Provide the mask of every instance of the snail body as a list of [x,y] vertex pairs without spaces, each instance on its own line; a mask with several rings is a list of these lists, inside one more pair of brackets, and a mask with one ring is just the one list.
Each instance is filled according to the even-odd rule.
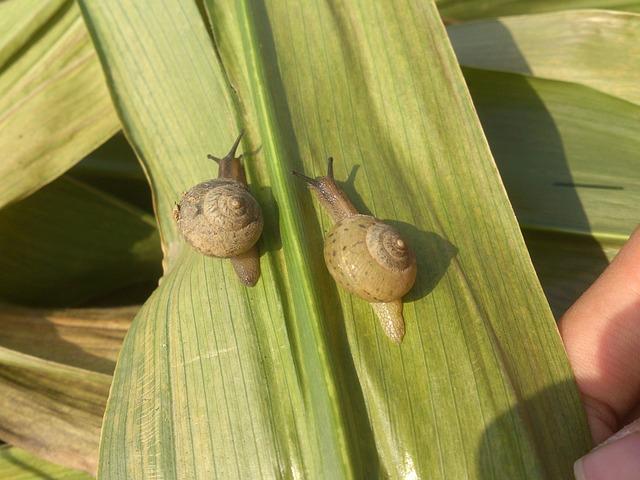
[[324,256],[328,270],[336,282],[348,291],[371,303],[387,336],[397,343],[402,341],[405,329],[402,313],[402,298],[412,287],[415,282],[417,271],[415,256],[404,240],[394,228],[372,216],[360,214],[343,192],[337,187],[333,175],[332,160],[330,157],[327,176],[312,179],[296,172],[293,173],[304,179],[323,205],[328,211],[335,223],[325,239]]
[[243,167],[240,162],[241,157],[235,157],[235,153],[241,138],[242,133],[237,139],[228,154],[223,158],[208,156],[219,164],[218,178],[203,182],[194,186],[184,194],[174,210],[174,217],[183,236],[192,247],[204,255],[222,258],[230,258],[234,268],[243,284],[250,286],[255,285],[260,275],[259,254],[256,244],[262,232],[263,226],[263,218],[260,206],[248,189]]

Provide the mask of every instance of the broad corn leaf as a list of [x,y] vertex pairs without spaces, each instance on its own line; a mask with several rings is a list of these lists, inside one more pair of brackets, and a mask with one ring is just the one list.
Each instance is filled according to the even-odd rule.
[[25,199],[0,210],[0,299],[21,304],[46,306],[75,305],[125,287],[156,280],[160,273],[160,252],[158,234],[151,216],[132,206],[70,177],[64,176]]
[[500,18],[449,26],[448,30],[494,155],[544,288],[556,316],[560,316],[597,277],[640,220],[636,206],[640,198],[640,177],[636,168],[640,114],[638,103],[638,66],[634,62],[640,16],[632,13],[585,10]]
[[83,472],[72,470],[46,461],[16,447],[12,447],[5,445],[0,448],[0,477],[6,480],[40,480],[44,478],[48,480],[90,480],[92,477]]
[[[132,324],[117,365],[102,432],[99,473],[101,478],[559,478],[570,476],[572,462],[589,448],[589,436],[573,380],[554,324],[444,30],[433,2],[368,3],[364,2],[205,2],[213,38],[193,3],[113,1],[82,0],[81,7],[102,62],[123,127],[150,178],[165,254],[165,277]],[[289,173],[292,168],[313,175],[322,173],[327,155],[336,157],[336,175],[359,208],[394,222],[418,253],[419,281],[405,303],[406,338],[400,347],[385,339],[369,305],[337,288],[322,265],[322,234],[330,225],[303,187]],[[200,256],[184,244],[172,219],[172,207],[185,189],[216,174],[206,153],[224,154],[241,128],[247,131],[243,146],[251,189],[262,204],[267,225],[261,242],[263,275],[255,289],[242,288],[228,262]]]
[[114,134],[120,127],[101,73],[99,64],[77,6],[73,1],[45,0],[37,2],[9,0],[0,4],[0,177],[3,183],[0,192],[0,207],[25,197],[55,179]]
[[497,17],[511,15],[519,15],[581,9],[603,9],[633,12],[640,12],[640,1],[636,0],[515,0],[436,0],[439,11],[446,20],[453,22],[465,21],[482,18]]

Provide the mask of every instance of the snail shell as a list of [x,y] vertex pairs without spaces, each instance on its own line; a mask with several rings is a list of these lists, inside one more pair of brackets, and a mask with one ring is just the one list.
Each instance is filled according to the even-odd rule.
[[402,298],[411,288],[415,282],[417,271],[415,255],[394,228],[370,216],[357,214],[343,218],[335,225],[325,239],[324,255],[326,264],[330,273],[336,281],[347,290],[370,302],[390,302]]
[[234,257],[250,250],[260,237],[263,227],[263,216],[259,205],[243,183],[229,178],[219,178],[198,184],[185,193],[176,211],[176,218],[178,226],[188,243],[204,255],[226,258]]
[[371,216],[360,214],[346,195],[336,184],[333,172],[333,159],[329,157],[326,176],[312,178],[295,171],[291,172],[304,180],[334,221],[335,225],[325,239],[324,256],[328,270],[337,283],[350,292],[356,294],[370,303],[386,335],[394,342],[401,343],[405,333],[405,328],[402,310],[402,297],[413,287],[417,272],[416,257],[395,229]]

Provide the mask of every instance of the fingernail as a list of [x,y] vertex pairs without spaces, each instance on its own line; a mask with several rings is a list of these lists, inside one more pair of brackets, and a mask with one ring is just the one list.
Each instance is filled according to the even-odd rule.
[[577,480],[608,480],[612,479],[621,480],[637,480],[640,470],[640,432],[636,432],[614,441],[600,446],[574,463],[574,473]]

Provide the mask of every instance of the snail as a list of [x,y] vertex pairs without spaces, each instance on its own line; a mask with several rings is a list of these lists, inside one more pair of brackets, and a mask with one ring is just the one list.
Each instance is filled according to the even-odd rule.
[[174,216],[178,227],[187,242],[196,250],[204,255],[223,258],[230,258],[235,271],[244,285],[254,286],[260,275],[259,252],[256,244],[262,232],[263,226],[263,218],[261,209],[258,203],[248,190],[244,169],[240,161],[243,156],[235,157],[235,153],[243,134],[241,132],[225,158],[217,158],[210,154],[208,158],[218,163],[218,177],[196,185],[186,192],[174,209]]
[[416,258],[406,242],[394,228],[372,216],[360,214],[345,194],[336,184],[333,173],[333,158],[329,157],[326,177],[310,178],[294,170],[293,174],[305,180],[309,187],[329,214],[335,223],[325,239],[324,255],[327,268],[336,282],[348,291],[362,298],[370,303],[379,319],[385,334],[396,343],[400,343],[404,337],[405,329],[402,313],[402,298],[414,285],[417,273]]

